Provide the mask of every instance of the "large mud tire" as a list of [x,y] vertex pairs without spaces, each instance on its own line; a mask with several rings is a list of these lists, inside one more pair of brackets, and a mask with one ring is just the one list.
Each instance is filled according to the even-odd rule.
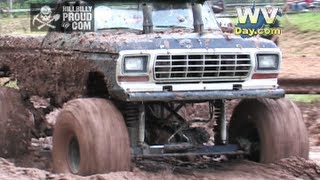
[[280,159],[295,156],[302,157],[308,160],[309,145],[307,132],[301,112],[294,103],[284,98],[275,100],[271,99],[262,99],[242,100],[237,106],[234,111],[229,126],[230,143],[239,143],[242,147],[246,144],[245,146],[250,153],[248,159],[264,163],[274,162]]
[[79,99],[73,100],[67,103],[57,118],[57,122],[54,128],[53,139],[53,161],[54,171],[58,173],[69,173],[81,175],[87,175],[117,171],[122,171],[129,170],[131,161],[130,154],[130,147],[128,133],[122,115],[110,101],[103,99],[92,98],[88,99]]
[[31,138],[30,129],[31,131],[31,122],[30,115],[24,106],[19,93],[17,90],[3,87],[0,87],[0,157],[10,158],[18,156],[23,154],[27,152],[28,148]]

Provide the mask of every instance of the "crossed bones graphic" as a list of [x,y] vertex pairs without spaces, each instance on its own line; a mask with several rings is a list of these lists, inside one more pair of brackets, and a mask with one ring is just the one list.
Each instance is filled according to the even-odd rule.
[[35,22],[39,22],[41,24],[38,28],[38,30],[39,30],[46,26],[54,29],[55,27],[56,29],[56,26],[49,24],[52,23],[54,21],[55,21],[59,20],[60,16],[61,15],[57,14],[51,17],[53,18],[47,21],[41,20],[42,19],[41,17],[41,13],[40,13],[36,15],[33,20],[33,24],[34,26]]

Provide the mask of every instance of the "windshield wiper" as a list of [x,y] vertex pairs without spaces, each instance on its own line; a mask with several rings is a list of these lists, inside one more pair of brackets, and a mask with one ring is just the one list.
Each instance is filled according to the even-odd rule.
[[187,29],[187,27],[185,26],[171,25],[159,25],[154,27],[159,28],[180,28]]

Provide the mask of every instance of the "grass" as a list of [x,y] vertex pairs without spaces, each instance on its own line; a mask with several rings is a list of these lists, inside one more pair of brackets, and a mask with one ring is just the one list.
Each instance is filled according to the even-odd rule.
[[304,94],[289,94],[285,96],[287,97],[287,98],[293,101],[299,102],[310,103],[316,102],[320,102],[320,95],[316,95]]
[[289,28],[294,27],[298,29],[303,32],[309,32],[311,31],[320,32],[320,10],[319,12],[315,12],[301,13],[297,14],[285,15],[280,18],[280,22],[284,28]]
[[4,34],[19,35],[44,35],[47,33],[43,32],[31,32],[30,29],[30,20],[29,16],[20,16],[16,18],[4,17],[6,18],[0,18],[0,35]]
[[10,80],[10,78],[0,78],[0,86],[2,86],[15,89],[19,89],[17,80]]
[[15,89],[19,89],[17,80],[13,81],[11,81],[7,84],[4,86],[6,87]]

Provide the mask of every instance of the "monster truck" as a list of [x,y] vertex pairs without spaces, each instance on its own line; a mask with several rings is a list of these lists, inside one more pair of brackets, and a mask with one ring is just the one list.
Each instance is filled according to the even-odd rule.
[[[43,39],[38,37],[1,37],[0,46],[0,70],[2,75],[17,80],[22,100],[36,122],[39,118],[26,101],[33,95],[49,98],[52,106],[63,107],[57,118],[53,133],[53,149],[52,153],[54,170],[59,173],[70,173],[85,175],[115,171],[129,170],[132,157],[148,157],[241,154],[251,160],[266,163],[273,162],[285,157],[296,156],[308,158],[309,147],[307,133],[300,111],[292,102],[284,98],[286,92],[278,87],[277,80],[281,62],[281,52],[275,44],[268,40],[253,38],[244,39],[231,34],[225,35],[220,29],[210,6],[205,1],[150,1],[140,2],[126,1],[118,2],[105,0],[95,2],[95,32],[71,32],[51,31]],[[18,99],[8,100],[10,90],[1,90],[0,99],[1,129],[7,128],[7,121],[12,122],[16,116],[21,117],[13,104],[22,101]],[[189,112],[198,102],[203,104],[197,110],[208,113],[204,118],[193,118]],[[227,120],[227,102],[235,99],[241,100],[232,113],[231,119]],[[6,137],[6,131],[1,131],[0,143],[2,147],[11,142],[1,137]]]

